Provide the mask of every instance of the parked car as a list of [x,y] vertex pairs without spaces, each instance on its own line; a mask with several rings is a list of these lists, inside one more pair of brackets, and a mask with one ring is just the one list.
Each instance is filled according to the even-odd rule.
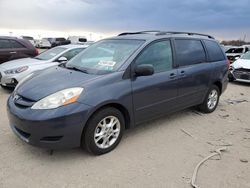
[[23,78],[32,73],[36,71],[42,70],[46,68],[54,66],[67,61],[74,57],[76,55],[88,46],[78,45],[66,45],[64,46],[56,47],[46,51],[37,56],[33,58],[25,58],[11,61],[4,63],[0,66],[0,82],[1,86],[10,87],[15,87]]
[[53,39],[51,38],[42,38],[42,39],[37,41],[36,43],[36,47],[39,48],[51,48],[51,42],[49,42]]
[[50,68],[27,77],[20,83],[8,100],[7,105],[10,125],[15,134],[24,141],[33,145],[53,149],[78,147],[82,146],[92,153],[97,155],[106,153],[114,149],[121,140],[124,130],[163,115],[193,106],[198,106],[203,113],[212,113],[216,108],[220,97],[227,87],[228,79],[228,61],[225,54],[215,39],[208,35],[180,32],[145,32],[123,33],[116,37],[102,40],[93,44],[69,62],[60,66]]
[[250,83],[250,52],[248,52],[244,54],[233,63],[230,68],[229,79],[229,81],[234,81],[245,82]]
[[1,37],[0,35],[0,64],[7,61],[15,59],[23,58],[28,57],[33,57],[39,54],[37,50],[29,41],[22,39],[21,39],[14,37]]
[[70,44],[70,41],[65,39],[66,38],[53,38],[49,40],[51,44],[51,47],[53,47],[57,46]]
[[27,40],[34,46],[35,46],[35,41],[33,37],[27,36],[21,36],[22,39]]
[[72,43],[70,44],[83,44],[87,42],[87,38],[83,36],[69,36],[67,40],[68,40]]
[[226,52],[227,57],[230,62],[231,63],[232,63],[243,54],[249,51],[250,50],[250,46],[244,45],[244,46],[229,48]]

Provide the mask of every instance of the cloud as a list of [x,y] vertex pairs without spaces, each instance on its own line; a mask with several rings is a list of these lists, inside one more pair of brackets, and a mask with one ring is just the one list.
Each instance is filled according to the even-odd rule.
[[153,29],[172,30],[183,30],[204,32],[221,33],[226,32],[224,36],[241,36],[250,32],[250,24],[249,26],[250,15],[248,11],[249,1],[247,0],[230,1],[226,0],[183,0],[181,1],[171,0],[117,0],[31,0],[0,0],[0,23],[1,27],[10,28],[44,29],[65,30],[85,30],[104,33],[137,30]]

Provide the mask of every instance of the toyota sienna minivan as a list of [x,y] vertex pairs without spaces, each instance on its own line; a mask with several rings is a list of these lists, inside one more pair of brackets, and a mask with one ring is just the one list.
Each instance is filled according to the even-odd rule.
[[72,148],[81,146],[93,154],[98,155],[106,153],[114,149],[121,140],[124,130],[131,128],[139,124],[166,114],[181,110],[189,107],[196,106],[204,113],[212,113],[216,108],[220,97],[227,87],[228,79],[228,61],[225,54],[216,40],[211,36],[202,34],[181,32],[143,31],[144,32],[123,33],[118,36],[102,40],[92,45],[68,62],[28,76],[20,82],[13,93],[8,99],[7,106],[10,125],[14,133],[22,140],[32,145],[52,149]]

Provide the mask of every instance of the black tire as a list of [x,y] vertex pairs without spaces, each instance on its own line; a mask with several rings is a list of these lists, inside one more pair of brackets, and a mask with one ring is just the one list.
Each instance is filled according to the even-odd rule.
[[[103,108],[98,111],[93,115],[92,116],[87,123],[83,133],[82,140],[82,147],[83,147],[89,152],[95,155],[99,155],[107,153],[113,150],[119,143],[122,137],[124,129],[125,129],[125,122],[123,114],[117,109],[112,107],[105,107],[107,108]],[[101,121],[106,117],[108,117],[109,116],[113,116],[117,118],[119,120],[120,124],[120,131],[119,135],[115,141],[110,147],[106,148],[101,148],[96,145],[94,136],[96,129],[96,128]]]
[[[219,102],[220,95],[220,91],[218,87],[219,86],[213,85],[212,85],[210,89],[209,89],[203,102],[200,106],[199,104],[199,110],[204,113],[211,113],[216,109]],[[214,89],[217,93],[217,101],[214,107],[213,108],[209,108],[208,102],[210,93],[213,91]]]

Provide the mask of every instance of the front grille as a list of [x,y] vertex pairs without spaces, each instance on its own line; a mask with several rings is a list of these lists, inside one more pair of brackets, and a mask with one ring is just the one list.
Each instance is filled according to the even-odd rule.
[[240,69],[235,69],[233,72],[235,78],[238,79],[250,80],[250,69],[238,68]]
[[27,108],[32,106],[36,101],[29,99],[18,94],[14,93],[13,96],[12,95],[15,105],[21,108]]

